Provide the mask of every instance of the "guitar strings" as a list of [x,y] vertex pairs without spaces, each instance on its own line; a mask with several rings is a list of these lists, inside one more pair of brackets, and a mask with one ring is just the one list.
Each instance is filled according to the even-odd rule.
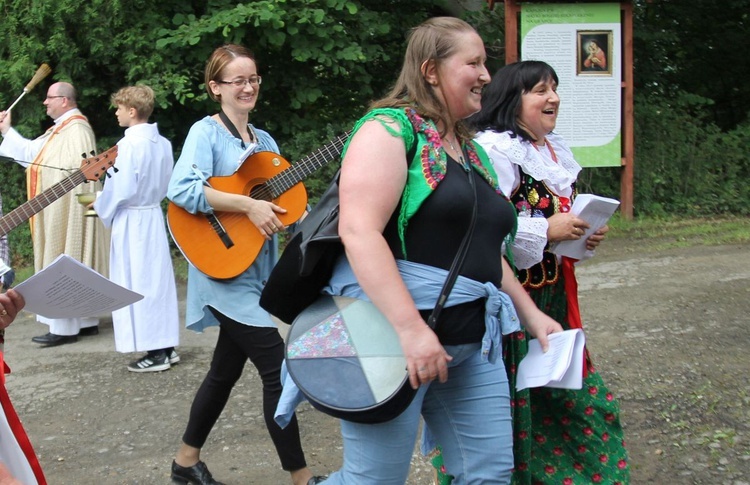
[[330,143],[317,151],[294,164],[292,164],[285,170],[269,179],[250,194],[247,195],[260,200],[272,201],[301,181],[309,174],[325,165],[328,161],[339,155],[351,132],[346,132],[338,137]]

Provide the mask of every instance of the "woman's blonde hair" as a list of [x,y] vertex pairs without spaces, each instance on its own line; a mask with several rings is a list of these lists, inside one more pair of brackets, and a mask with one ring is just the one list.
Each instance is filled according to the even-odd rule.
[[457,134],[466,139],[470,134],[460,120],[449,120],[446,115],[446,109],[425,77],[421,67],[428,61],[434,61],[437,65],[455,53],[457,44],[456,39],[459,35],[476,32],[472,26],[463,20],[452,17],[435,17],[427,20],[410,31],[402,68],[393,88],[387,96],[371,104],[371,108],[396,107],[413,106],[421,116],[429,118],[436,122],[439,126],[448,127],[451,122],[455,123]]
[[209,85],[210,81],[219,81],[225,67],[236,58],[247,57],[257,64],[254,54],[246,47],[234,44],[227,44],[215,49],[209,58],[205,67],[204,76],[205,88],[211,98],[215,101],[220,102],[220,99],[214,94]]

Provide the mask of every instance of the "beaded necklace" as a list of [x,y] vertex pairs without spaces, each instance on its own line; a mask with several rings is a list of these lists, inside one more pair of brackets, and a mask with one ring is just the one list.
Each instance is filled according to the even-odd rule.
[[458,154],[458,161],[465,169],[469,169],[464,159],[462,150],[457,150],[453,143],[452,144],[451,140],[446,137],[446,140],[448,144],[453,152]]

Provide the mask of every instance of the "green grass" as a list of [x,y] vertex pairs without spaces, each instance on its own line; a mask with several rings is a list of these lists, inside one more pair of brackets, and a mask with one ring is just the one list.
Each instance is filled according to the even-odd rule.
[[175,278],[178,283],[186,283],[187,279],[188,269],[188,265],[187,261],[181,253],[177,250],[176,255],[173,252],[173,267],[175,275]]
[[16,278],[14,284],[17,284],[25,280],[34,274],[34,270],[33,265],[19,267],[15,268],[16,274]]
[[676,218],[640,218],[628,221],[617,215],[610,220],[610,231],[607,235],[608,239],[625,239],[632,240],[636,245],[640,243],[647,244],[651,250],[661,250],[673,248],[706,245],[739,244],[750,243],[750,217],[733,217],[721,216],[701,218],[680,219]]

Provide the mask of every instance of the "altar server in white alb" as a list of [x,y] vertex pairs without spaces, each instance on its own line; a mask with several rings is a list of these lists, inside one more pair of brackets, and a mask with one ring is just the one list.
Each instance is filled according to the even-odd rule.
[[178,306],[174,274],[161,203],[166,194],[174,163],[171,143],[159,134],[156,123],[147,123],[154,107],[154,92],[149,86],[138,85],[122,88],[111,97],[120,127],[127,127],[124,138],[119,141],[117,162],[94,204],[95,211],[107,227],[111,227],[110,272],[111,280],[144,296],[142,300],[112,313],[116,351],[121,352],[148,352],[143,356],[129,365],[127,370],[135,372],[151,372],[167,370],[180,359],[174,348],[179,344],[179,325]]

